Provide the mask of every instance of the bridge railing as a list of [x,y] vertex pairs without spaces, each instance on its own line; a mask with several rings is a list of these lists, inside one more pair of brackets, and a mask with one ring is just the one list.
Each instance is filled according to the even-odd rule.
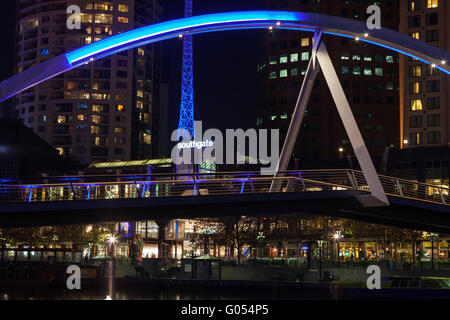
[[[352,190],[365,191],[371,191],[362,172],[354,170],[338,169],[336,170],[309,170],[280,172],[277,177],[269,176],[261,176],[259,172],[235,172],[215,173],[132,175],[59,177],[44,177],[11,181],[0,183],[0,201],[4,203],[27,202],[45,202],[60,201],[130,199],[185,196],[198,196],[240,194],[265,193],[270,192],[271,185],[275,182],[280,186],[279,192],[324,192]],[[387,195],[441,204],[445,205],[450,204],[450,188],[438,186],[387,176],[379,175],[380,181]]]
[[[338,170],[327,170],[323,171],[305,171],[285,172],[281,177],[261,176],[258,172],[206,174],[202,173],[197,174],[145,175],[126,176],[68,177],[41,178],[33,184],[0,184],[0,199],[3,203],[26,202],[41,202],[87,200],[101,200],[187,196],[264,193],[268,193],[273,182],[276,181],[281,185],[280,192],[287,192],[339,191],[352,189],[351,176],[346,171]],[[63,180],[68,182],[61,183],[49,182]]]

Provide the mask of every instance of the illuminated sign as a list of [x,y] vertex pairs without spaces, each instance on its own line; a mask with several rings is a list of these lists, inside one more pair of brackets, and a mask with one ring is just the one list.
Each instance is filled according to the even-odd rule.
[[177,149],[200,149],[209,147],[213,147],[213,143],[211,140],[208,140],[204,141],[198,141],[182,142],[178,143],[177,147],[179,148]]

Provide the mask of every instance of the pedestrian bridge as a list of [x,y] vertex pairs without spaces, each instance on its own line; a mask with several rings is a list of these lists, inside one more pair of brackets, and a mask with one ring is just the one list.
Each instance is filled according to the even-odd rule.
[[[14,180],[2,180],[0,186],[0,226],[28,226],[123,221],[146,219],[164,219],[224,216],[257,215],[265,216],[294,213],[313,214],[350,218],[371,222],[436,230],[440,232],[450,232],[450,189],[382,175],[378,176],[390,202],[389,206],[370,208],[364,207],[358,199],[370,194],[370,189],[361,171],[351,170],[303,170],[280,172],[277,177],[261,175],[257,172],[206,173],[186,174],[161,174],[45,177]],[[277,192],[270,192],[274,184],[278,185]]]

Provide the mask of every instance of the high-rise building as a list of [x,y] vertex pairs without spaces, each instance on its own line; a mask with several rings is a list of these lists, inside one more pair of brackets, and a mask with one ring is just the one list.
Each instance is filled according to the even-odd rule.
[[[401,144],[403,148],[408,148],[420,146],[440,146],[447,145],[450,141],[450,114],[448,108],[449,101],[450,83],[447,75],[431,66],[409,57],[403,56],[400,59],[400,77],[401,99],[400,103],[401,113]],[[409,0],[400,2],[400,31],[408,34],[412,37],[424,41],[448,51],[450,50],[450,36],[448,31],[450,27],[450,22],[447,17],[450,13],[450,2],[442,0]],[[443,63],[450,63],[450,61],[443,61]]]
[[[398,146],[399,108],[398,75],[398,55],[386,49],[352,39],[338,37],[324,34],[324,40],[370,154],[374,156],[383,154],[386,147]],[[258,66],[258,71],[261,75],[262,100],[256,125],[265,128],[279,128],[283,141],[289,125],[311,54],[313,39],[313,33],[279,29],[267,30],[263,59]],[[293,157],[301,160],[324,160],[341,158],[354,153],[323,75],[320,73],[317,77],[294,150]],[[283,10],[319,13],[364,21],[368,19],[367,8],[375,1],[338,1],[334,0],[316,1],[275,1],[271,0],[266,2],[266,8],[272,10]],[[380,1],[382,17],[382,27],[398,29],[398,1]]]
[[[158,44],[152,44],[110,56],[62,74],[20,94],[15,99],[15,108],[16,116],[65,156],[76,157],[80,162],[127,160],[150,158],[157,148],[156,143],[158,130],[160,78],[160,50]],[[116,34],[157,22],[162,10],[156,0],[111,0],[107,1],[79,0],[64,1],[40,0],[18,0],[18,18],[16,42],[17,58],[15,68],[18,73],[53,57]],[[81,29],[70,30],[67,25],[68,16],[67,9],[74,4],[81,9]]]

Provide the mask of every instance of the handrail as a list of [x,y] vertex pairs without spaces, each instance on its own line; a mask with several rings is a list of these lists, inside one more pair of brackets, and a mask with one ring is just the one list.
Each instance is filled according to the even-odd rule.
[[[370,192],[370,189],[361,171],[350,169],[326,169],[322,170],[295,170],[283,171],[281,176],[263,176],[258,172],[190,173],[179,174],[175,173],[105,175],[93,176],[47,177],[31,178],[41,182],[37,184],[27,183],[18,184],[3,182],[0,192],[3,203],[61,201],[136,198],[187,196],[186,191],[191,190],[202,190],[207,195],[265,193],[269,193],[271,184],[275,181],[279,181],[283,187],[280,192],[305,192],[354,190]],[[379,175],[381,183],[387,195],[391,196],[441,204],[446,206],[450,204],[450,188],[443,187],[384,175]],[[66,178],[68,182],[46,183],[42,182]],[[188,179],[176,179],[186,175]]]

